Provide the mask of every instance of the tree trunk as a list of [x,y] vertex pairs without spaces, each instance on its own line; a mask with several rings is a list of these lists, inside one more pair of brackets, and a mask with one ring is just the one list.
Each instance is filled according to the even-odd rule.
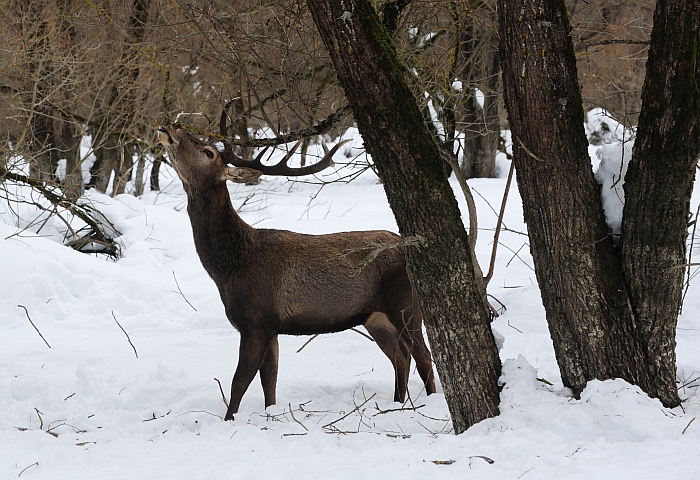
[[56,144],[55,140],[53,120],[49,111],[46,107],[32,105],[30,130],[32,135],[30,169],[30,177],[47,182],[55,182],[55,175],[57,164],[52,153],[55,149]]
[[478,421],[498,414],[500,362],[490,326],[488,309],[480,293],[481,278],[477,278],[473,267],[474,255],[470,249],[457,204],[444,172],[438,146],[426,127],[416,101],[409,90],[401,64],[390,36],[383,26],[370,0],[307,0],[314,20],[330,53],[368,151],[374,160],[402,235],[423,237],[425,245],[406,249],[409,274],[423,312],[432,351],[456,432],[460,433]]
[[622,236],[619,250],[615,248],[605,225],[598,186],[593,179],[583,127],[583,112],[564,0],[499,0],[499,10],[505,98],[513,135],[515,163],[537,276],[563,381],[578,394],[589,379],[619,377],[637,385],[669,407],[680,404],[675,382],[675,328],[680,303],[692,181],[700,150],[698,69],[699,10],[694,0],[660,0],[657,7],[637,139],[625,183],[627,203],[624,210]]
[[66,160],[66,169],[65,176],[62,183],[62,188],[66,197],[72,200],[76,200],[82,195],[84,188],[83,180],[82,176],[80,147],[82,136],[80,135],[76,124],[65,118],[56,121],[59,132],[57,136],[58,142],[58,152],[61,158]]
[[160,191],[159,174],[160,168],[164,160],[164,156],[162,154],[158,154],[153,160],[150,176],[150,191]]
[[90,170],[91,175],[90,184],[92,186],[102,193],[106,193],[109,187],[109,183],[113,172],[117,172],[123,148],[119,142],[117,136],[110,132],[109,133],[104,125],[98,133],[93,134],[93,148],[96,159]]
[[563,382],[578,395],[590,379],[621,377],[637,384],[645,374],[643,368],[644,358],[634,340],[633,327],[618,267],[619,261],[608,233],[602,209],[599,186],[595,182],[587,149],[588,145],[583,126],[584,117],[564,0],[499,0],[499,10],[504,91],[513,139],[513,154],[536,273]]
[[632,160],[629,165],[624,186],[626,202],[623,213],[622,236],[622,267],[640,340],[646,351],[648,368],[652,382],[647,391],[667,405],[677,405],[679,401],[676,383],[675,334],[678,313],[681,305],[691,195],[700,151],[700,8],[695,0],[657,0],[645,81],[642,91],[642,106]]
[[[490,32],[477,32],[477,28],[471,15],[465,14],[458,34],[455,58],[457,65],[456,77],[462,81],[462,98],[458,106],[462,120],[465,139],[461,169],[465,178],[490,178],[495,176],[495,161],[500,133],[499,124],[499,95],[500,91],[498,55],[493,46]],[[477,86],[484,95],[483,107],[479,104],[476,94]]]

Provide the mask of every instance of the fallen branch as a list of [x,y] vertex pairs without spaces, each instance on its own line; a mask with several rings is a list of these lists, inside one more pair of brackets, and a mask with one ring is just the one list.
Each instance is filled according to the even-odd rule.
[[343,416],[335,420],[334,421],[322,426],[323,429],[330,427],[339,422],[343,420],[352,414],[359,411],[360,409],[361,408],[376,396],[376,392],[367,399],[361,404],[356,406],[355,408]]
[[[32,187],[48,200],[52,205],[63,207],[88,225],[91,229],[91,235],[95,241],[110,244],[114,243],[102,232],[101,227],[89,212],[89,208],[83,205],[79,205],[64,196],[53,191],[42,181],[23,175],[10,172],[6,168],[0,167],[0,178],[10,180],[28,185]],[[108,226],[118,235],[120,234],[112,224]]]
[[308,428],[302,423],[294,416],[293,410],[291,406],[291,403],[288,404],[289,407],[291,416],[293,420],[304,428],[305,431],[308,431]]

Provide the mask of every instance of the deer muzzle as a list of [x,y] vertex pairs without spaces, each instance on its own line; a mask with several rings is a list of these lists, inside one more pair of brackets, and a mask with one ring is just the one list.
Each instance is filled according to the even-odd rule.
[[175,144],[176,143],[166,128],[162,126],[159,126],[157,136],[158,134],[158,139],[160,143],[167,147]]

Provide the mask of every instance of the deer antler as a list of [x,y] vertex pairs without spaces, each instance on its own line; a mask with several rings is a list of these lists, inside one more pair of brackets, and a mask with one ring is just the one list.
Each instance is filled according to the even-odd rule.
[[[301,140],[296,143],[280,161],[272,165],[263,165],[262,158],[267,150],[267,146],[258,154],[254,160],[246,160],[238,156],[234,153],[230,142],[224,141],[224,145],[223,160],[230,164],[239,167],[246,167],[260,171],[264,174],[276,176],[302,176],[317,173],[327,168],[333,164],[332,158],[339,148],[351,140],[345,140],[337,144],[329,150],[323,145],[325,155],[320,161],[314,164],[302,167],[289,167],[288,162],[302,142]],[[230,101],[225,104],[220,117],[220,132],[223,137],[227,137],[227,111],[232,101]]]

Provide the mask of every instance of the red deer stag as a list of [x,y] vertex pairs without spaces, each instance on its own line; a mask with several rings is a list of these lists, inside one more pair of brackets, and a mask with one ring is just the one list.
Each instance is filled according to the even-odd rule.
[[[277,335],[307,335],[336,332],[363,325],[392,363],[395,371],[394,401],[403,402],[406,396],[411,354],[415,358],[418,371],[429,395],[436,391],[430,354],[422,337],[422,317],[412,293],[402,247],[384,249],[368,265],[366,261],[372,245],[396,243],[401,237],[387,231],[362,231],[317,235],[306,235],[283,230],[255,229],[241,219],[232,206],[226,182],[247,183],[263,174],[294,176],[316,173],[330,165],[340,143],[327,153],[321,163],[295,168],[287,166],[293,150],[276,165],[261,164],[262,153],[254,161],[246,161],[234,155],[229,142],[221,153],[212,143],[201,141],[182,129],[160,126],[158,136],[185,188],[196,250],[204,267],[217,286],[229,321],[240,333],[239,360],[232,382],[230,402],[224,419],[232,421],[239,408],[242,396],[259,370],[266,407],[275,404],[279,349]],[[225,108],[220,121],[221,132],[225,134],[227,121]]]

